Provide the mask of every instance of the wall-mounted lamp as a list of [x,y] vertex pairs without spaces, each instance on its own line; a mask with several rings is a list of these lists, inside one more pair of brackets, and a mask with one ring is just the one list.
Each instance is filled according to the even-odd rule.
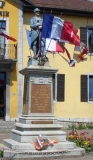
[[3,7],[5,4],[5,2],[1,0],[0,1],[0,8],[4,8]]

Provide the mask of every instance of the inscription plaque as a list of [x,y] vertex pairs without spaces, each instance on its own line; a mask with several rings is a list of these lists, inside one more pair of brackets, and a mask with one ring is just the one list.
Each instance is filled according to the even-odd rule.
[[30,123],[35,124],[53,124],[53,121],[33,121]]
[[31,89],[31,113],[51,113],[51,86],[48,84],[32,84]]

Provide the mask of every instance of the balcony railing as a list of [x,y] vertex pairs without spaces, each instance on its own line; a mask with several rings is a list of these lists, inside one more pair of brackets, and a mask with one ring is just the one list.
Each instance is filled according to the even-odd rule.
[[17,44],[5,44],[4,47],[0,47],[0,59],[17,59]]

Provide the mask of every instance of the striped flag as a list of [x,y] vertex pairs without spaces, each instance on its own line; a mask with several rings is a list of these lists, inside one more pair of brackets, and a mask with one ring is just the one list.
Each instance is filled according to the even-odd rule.
[[75,67],[75,65],[76,61],[74,60],[70,60],[70,67]]
[[43,146],[39,138],[36,138],[36,142],[37,142],[40,148],[40,150]]
[[80,46],[80,39],[78,35],[77,34],[78,29],[77,31],[77,29],[73,27],[73,23],[71,22],[66,21],[58,17],[54,16],[51,14],[44,14],[43,17],[42,32],[42,38],[49,38],[59,40],[61,40],[65,42],[68,42],[75,45]]
[[31,31],[30,31],[26,29],[26,33],[28,42],[29,47],[31,47]]
[[64,51],[62,47],[58,44],[58,42],[52,39],[48,38],[46,38],[45,46],[46,50],[46,51],[53,52],[62,52],[63,54]]

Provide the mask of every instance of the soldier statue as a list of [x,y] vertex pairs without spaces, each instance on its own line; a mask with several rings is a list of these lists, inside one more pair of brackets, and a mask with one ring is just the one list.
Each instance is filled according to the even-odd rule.
[[41,38],[42,24],[43,20],[40,16],[40,9],[39,8],[35,8],[34,11],[35,16],[30,19],[31,34],[31,49],[32,49],[34,54],[34,58],[36,58],[40,56],[45,57],[47,57],[45,55],[44,48],[45,50],[44,40],[45,39]]

